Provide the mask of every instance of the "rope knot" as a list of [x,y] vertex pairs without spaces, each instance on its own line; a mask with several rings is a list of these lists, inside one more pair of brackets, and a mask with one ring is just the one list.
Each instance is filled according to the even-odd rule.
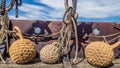
[[76,20],[78,17],[78,13],[74,12],[74,9],[71,7],[69,7],[66,11],[63,16],[63,20],[64,24],[70,24],[72,21],[71,17],[72,18],[74,18]]

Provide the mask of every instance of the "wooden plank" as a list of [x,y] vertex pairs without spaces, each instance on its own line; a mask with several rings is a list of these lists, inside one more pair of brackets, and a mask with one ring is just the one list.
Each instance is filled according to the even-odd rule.
[[[24,64],[20,64],[22,65],[18,64],[11,63],[9,64],[5,64],[1,63],[0,66],[0,68],[65,68],[65,65],[62,64],[65,63],[66,64],[66,68],[70,68],[72,67],[68,66],[72,64],[69,64],[69,62],[66,62],[66,59],[65,62],[56,64],[47,64],[40,62],[40,60],[39,59],[35,59],[32,63]],[[73,65],[71,66],[74,68],[99,68],[94,66],[93,66],[89,64],[86,60],[87,59],[84,60],[81,62],[75,65]],[[120,59],[114,59],[113,63],[114,64],[108,67],[109,68],[120,68]],[[78,58],[78,60],[81,60],[83,58]],[[37,61],[37,62],[36,63],[36,61]]]
[[63,64],[64,68],[73,68],[71,62],[70,64],[70,59],[67,57],[63,57]]

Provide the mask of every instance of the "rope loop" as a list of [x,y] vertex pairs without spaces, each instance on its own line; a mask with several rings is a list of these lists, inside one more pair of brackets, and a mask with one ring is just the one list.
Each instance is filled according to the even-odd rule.
[[71,18],[70,17],[72,16],[72,12],[73,8],[71,7],[69,7],[65,12],[63,16],[63,23],[65,24],[69,24],[71,22]]
[[[77,0],[72,0],[72,4],[73,6],[72,7],[74,11],[72,12],[75,13],[76,12],[77,2]],[[64,0],[64,4],[66,11],[70,6],[68,4],[68,0]]]
[[75,34],[75,41],[76,45],[74,46],[76,46],[76,50],[74,60],[73,58],[72,64],[75,64],[77,59],[78,51],[78,36],[77,31],[77,27],[76,23],[77,25],[76,19],[78,18],[78,14],[76,12],[77,0],[72,0],[73,7],[72,5],[72,7],[68,6],[68,0],[64,0],[64,3],[66,11],[65,12],[63,16],[63,22],[64,24],[62,25],[66,25],[65,26],[64,30],[65,34],[60,36],[61,40],[62,39],[61,43],[63,43],[61,44],[66,46],[64,47],[63,45],[63,50],[62,50],[64,55],[65,53],[67,55],[70,51],[70,41],[72,36],[72,32],[76,33]]
[[63,16],[63,20],[62,18],[64,24],[70,24],[72,21],[71,17],[72,17],[76,20],[78,17],[78,13],[73,13],[73,11],[74,11],[72,7],[69,7],[65,12]]

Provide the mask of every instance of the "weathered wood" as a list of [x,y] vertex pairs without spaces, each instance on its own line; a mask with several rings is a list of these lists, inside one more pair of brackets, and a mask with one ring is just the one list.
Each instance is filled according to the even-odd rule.
[[[28,64],[22,64],[20,65],[20,64],[14,64],[14,63],[10,63],[10,64],[4,64],[2,63],[0,64],[0,68],[66,68],[64,66],[62,63],[58,63],[58,64],[45,64],[41,62],[41,63],[39,59],[34,60],[32,63],[28,63]],[[87,62],[86,59],[83,61],[75,65],[72,66],[73,68],[99,68],[91,65]],[[110,66],[106,68],[120,68],[120,59],[114,59],[114,61],[113,61],[113,65]],[[81,60],[82,58],[79,58],[78,60]],[[68,67],[69,67],[69,64]],[[39,62],[38,61],[39,61]]]
[[63,64],[64,68],[73,68],[71,62],[70,64],[70,59],[67,57],[63,57]]
[[[90,37],[86,37],[86,35],[96,36],[100,36],[107,35],[120,32],[118,29],[116,29],[113,27],[115,23],[111,22],[98,22],[100,23],[96,22],[78,22],[77,25],[78,30],[79,46],[79,52],[78,57],[82,57],[84,56],[83,51],[81,48],[81,46],[84,48],[88,45],[84,42],[87,41],[98,41],[102,40],[103,42],[103,38]],[[59,32],[62,26],[62,22],[60,21],[42,21],[36,20],[38,21],[34,20],[13,20],[11,21],[12,25],[11,23],[11,29],[13,26],[17,26],[21,28],[19,29],[21,29],[23,33],[28,34],[37,34],[34,31],[34,27],[38,27],[42,29],[40,30],[42,30],[40,34],[50,34],[54,33]],[[60,35],[55,35],[57,36],[53,36],[52,38],[45,39],[42,41],[38,41],[34,42],[36,43],[36,47],[38,54],[40,50],[40,49],[46,45],[52,43],[54,41],[56,41],[59,36]],[[75,48],[74,44],[75,40],[74,42],[74,37],[72,41],[71,39],[71,57],[74,57],[75,50],[73,49],[75,49],[74,46]],[[98,27],[100,31],[100,34],[96,35],[93,33],[93,29],[96,27]],[[118,57],[120,52],[118,48],[119,48],[120,48],[120,47],[119,47],[115,49],[114,48],[115,54],[115,56]],[[108,40],[110,40],[118,36],[119,35],[120,35],[119,33],[118,35],[106,38]],[[115,25],[118,27],[120,27],[120,24],[117,24],[119,25]]]

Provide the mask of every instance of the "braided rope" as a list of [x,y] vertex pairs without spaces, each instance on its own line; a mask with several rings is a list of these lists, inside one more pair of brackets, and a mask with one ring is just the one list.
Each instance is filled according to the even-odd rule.
[[[8,17],[8,12],[11,8],[12,10],[12,8],[14,4],[14,0],[10,0],[13,2],[11,2],[9,7],[7,8],[5,8],[6,2],[6,0],[2,0],[2,1],[0,8],[3,10],[1,11],[0,12],[1,16],[2,14],[1,23],[2,28],[1,26],[0,37],[0,46],[3,42],[5,38],[6,40],[6,45],[5,45],[7,49],[6,53],[7,52],[8,54],[8,46],[9,48],[8,39],[8,32],[4,31],[7,30],[9,30],[9,26]],[[4,64],[5,63],[7,62],[3,59],[3,57],[1,51],[0,52],[0,58]]]
[[[5,13],[1,20],[1,23],[2,27],[0,33],[0,43],[1,45],[3,41],[6,37],[6,41],[7,53],[8,51],[8,35],[5,31],[4,33],[4,30],[8,30],[8,25],[9,27],[8,23],[9,25],[8,21],[8,17],[7,13],[9,12],[5,11]],[[3,63],[6,63],[1,54],[0,53],[1,56],[0,57]]]
[[[11,0],[11,2],[10,5],[7,8],[5,8],[5,2],[6,0],[3,0],[1,3],[0,6],[1,9],[0,9],[0,14],[2,14],[3,9],[2,8],[4,8],[5,10],[4,10],[4,13],[5,11],[10,11],[13,8],[15,2],[15,0]],[[4,2],[4,3],[3,2]],[[3,4],[4,4],[4,5]],[[3,6],[2,6],[3,5]],[[5,14],[5,13],[4,14]]]
[[77,1],[78,0],[72,0],[73,8],[73,13],[76,13]]
[[0,3],[1,15],[3,15],[5,14],[5,8],[6,0],[2,0],[1,5]]

